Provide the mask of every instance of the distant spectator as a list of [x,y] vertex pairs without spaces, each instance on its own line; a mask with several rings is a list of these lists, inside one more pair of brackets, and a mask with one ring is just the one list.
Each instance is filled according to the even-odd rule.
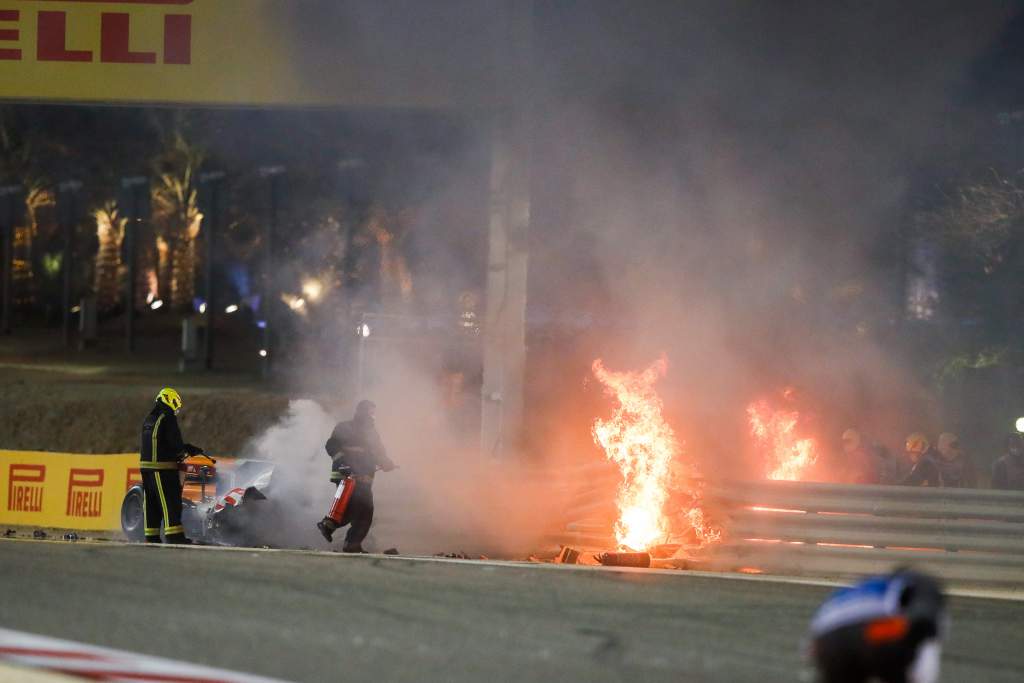
[[919,486],[938,487],[942,486],[942,475],[938,463],[938,457],[925,436],[920,433],[913,433],[906,438],[905,449],[912,466],[910,471],[900,483],[906,486]]
[[864,443],[864,439],[859,430],[851,428],[844,431],[841,437],[843,456],[843,462],[841,468],[842,482],[864,484],[876,484],[880,482],[878,457],[870,447]]
[[938,453],[936,460],[940,471],[941,485],[945,487],[964,488],[974,488],[977,484],[976,470],[971,459],[962,451],[958,437],[954,434],[946,432],[939,436],[936,449]]
[[1021,434],[1016,433],[1007,435],[1005,442],[1005,454],[993,463],[991,483],[993,489],[1016,490],[1024,490],[1024,438]]
[[873,445],[873,451],[876,455],[879,466],[879,478],[881,484],[899,484],[905,476],[908,469],[907,464],[904,458],[894,456],[891,452],[885,445],[877,443]]

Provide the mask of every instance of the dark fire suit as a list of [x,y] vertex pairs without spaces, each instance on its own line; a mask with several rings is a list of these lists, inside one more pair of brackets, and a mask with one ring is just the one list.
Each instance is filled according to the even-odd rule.
[[993,464],[991,483],[993,489],[1016,490],[1024,490],[1024,454],[1006,453]]
[[910,471],[902,481],[900,485],[909,486],[917,486],[940,487],[944,485],[942,479],[942,473],[938,463],[938,456],[931,448],[920,455],[919,459],[914,464]]
[[936,463],[940,472],[941,486],[956,488],[974,488],[976,484],[976,474],[973,463],[967,455],[960,453],[948,460],[940,454],[936,459]]
[[203,449],[184,443],[173,409],[161,402],[157,402],[145,419],[142,428],[140,448],[140,470],[144,492],[144,532],[146,542],[160,543],[161,523],[166,543],[187,543],[181,522],[182,506],[182,488],[178,469],[180,461],[184,456],[201,453]]
[[326,453],[333,459],[331,481],[337,485],[349,474],[354,477],[356,484],[340,526],[350,525],[345,540],[345,546],[349,548],[360,547],[371,527],[374,513],[373,486],[374,474],[378,468],[386,470],[394,469],[394,465],[388,457],[372,417],[358,416],[354,419],[338,423],[325,445]]

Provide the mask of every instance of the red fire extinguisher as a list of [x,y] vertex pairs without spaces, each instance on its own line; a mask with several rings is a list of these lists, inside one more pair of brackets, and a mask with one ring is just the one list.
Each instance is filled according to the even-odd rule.
[[357,482],[354,476],[348,475],[337,488],[331,508],[328,515],[338,526],[342,526],[344,517],[347,507],[355,488]]

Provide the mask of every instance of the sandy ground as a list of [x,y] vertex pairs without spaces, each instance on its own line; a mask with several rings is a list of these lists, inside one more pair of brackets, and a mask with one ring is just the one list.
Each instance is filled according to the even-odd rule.
[[247,372],[179,373],[175,354],[151,348],[131,357],[99,349],[82,352],[63,350],[58,332],[39,332],[0,339],[0,444],[4,449],[100,453],[137,451],[140,425],[161,386],[173,386],[182,393],[186,405],[179,418],[185,439],[223,456],[238,454],[247,441],[277,419],[286,408],[288,397],[281,387],[269,386]]

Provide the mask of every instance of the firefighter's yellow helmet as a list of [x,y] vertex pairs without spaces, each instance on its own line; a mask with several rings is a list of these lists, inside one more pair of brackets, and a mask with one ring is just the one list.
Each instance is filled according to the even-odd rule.
[[178,392],[172,388],[167,387],[162,389],[157,396],[155,400],[169,406],[176,414],[182,406],[182,400]]
[[921,433],[911,433],[906,440],[906,451],[916,453],[923,453],[929,449],[930,444],[926,436]]

